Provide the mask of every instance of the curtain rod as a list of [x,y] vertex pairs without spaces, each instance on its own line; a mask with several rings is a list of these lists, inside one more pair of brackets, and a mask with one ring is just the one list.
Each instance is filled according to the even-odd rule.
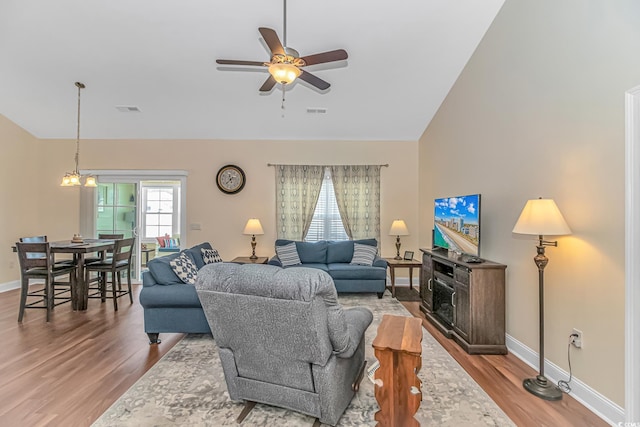
[[[303,165],[306,166],[372,166],[389,167],[389,164],[370,165],[366,164],[358,165],[341,165],[337,164],[333,165],[328,165],[324,164],[322,165]],[[277,164],[267,163],[267,166],[279,166],[282,164]],[[297,166],[300,164],[289,164],[285,166],[291,166],[295,165]]]

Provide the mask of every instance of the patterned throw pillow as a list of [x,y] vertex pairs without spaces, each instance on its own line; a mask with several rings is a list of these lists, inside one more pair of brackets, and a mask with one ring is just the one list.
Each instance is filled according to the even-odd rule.
[[298,254],[295,242],[290,243],[285,245],[275,247],[276,253],[281,262],[283,267],[284,267],[302,264]]
[[173,270],[177,276],[181,279],[183,283],[191,284],[195,284],[196,279],[198,271],[194,263],[188,255],[181,253],[179,256],[169,262]]
[[223,261],[218,252],[216,249],[209,249],[201,248],[204,263],[207,264],[213,263],[224,262]]
[[374,260],[377,253],[377,247],[358,243],[354,243],[354,253],[350,264],[355,265],[362,265],[371,266]]

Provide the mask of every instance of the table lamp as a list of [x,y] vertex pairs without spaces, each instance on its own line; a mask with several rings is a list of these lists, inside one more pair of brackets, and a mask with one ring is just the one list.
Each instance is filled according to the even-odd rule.
[[400,236],[410,235],[408,229],[404,221],[400,219],[395,219],[392,223],[389,233],[389,235],[396,235],[396,241],[395,245],[396,247],[397,253],[394,259],[401,260],[402,258],[400,255],[400,246],[401,248]]
[[569,235],[571,231],[554,201],[550,199],[539,198],[528,201],[522,211],[513,229],[513,233],[538,236],[537,254],[533,259],[538,268],[539,284],[539,374],[534,378],[524,379],[523,386],[526,390],[540,398],[547,400],[562,400],[562,392],[556,385],[547,380],[544,373],[544,269],[549,260],[545,255],[545,246],[557,246],[557,241],[545,241],[543,237],[547,235]]
[[252,254],[249,259],[257,259],[255,252],[256,245],[256,241],[255,236],[258,235],[263,235],[264,233],[263,229],[260,222],[258,218],[250,218],[247,222],[243,232],[244,235],[251,235],[252,237],[251,243],[252,249]]

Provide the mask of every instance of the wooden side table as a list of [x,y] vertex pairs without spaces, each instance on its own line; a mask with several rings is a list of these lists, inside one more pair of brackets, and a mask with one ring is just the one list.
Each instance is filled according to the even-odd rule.
[[403,260],[405,259],[398,260],[394,258],[383,258],[387,261],[390,272],[391,282],[391,287],[392,297],[395,297],[395,268],[409,268],[409,281],[410,289],[413,289],[412,285],[413,275],[413,268],[421,268],[422,265],[421,262],[414,259],[410,260]]
[[267,264],[267,263],[269,259],[268,257],[257,257],[256,259],[252,259],[249,257],[236,257],[231,261],[229,261],[233,263],[244,264]]
[[375,415],[379,427],[411,427],[420,425],[414,416],[418,409],[422,398],[421,383],[417,376],[421,366],[421,356],[422,326],[420,318],[389,315],[384,314],[377,331],[377,335],[372,344],[376,358],[381,365],[375,373],[375,396],[380,409]]

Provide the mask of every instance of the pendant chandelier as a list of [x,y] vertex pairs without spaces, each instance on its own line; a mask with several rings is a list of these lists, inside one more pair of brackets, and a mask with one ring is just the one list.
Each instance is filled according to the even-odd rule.
[[[75,85],[78,89],[77,125],[76,145],[75,162],[75,169],[71,172],[67,172],[64,176],[60,185],[63,186],[80,186],[82,177],[79,172],[79,153],[80,131],[80,97],[81,89],[85,88],[84,84],[79,82],[75,82]],[[85,176],[85,187],[97,187],[97,183],[95,177],[91,175]]]

